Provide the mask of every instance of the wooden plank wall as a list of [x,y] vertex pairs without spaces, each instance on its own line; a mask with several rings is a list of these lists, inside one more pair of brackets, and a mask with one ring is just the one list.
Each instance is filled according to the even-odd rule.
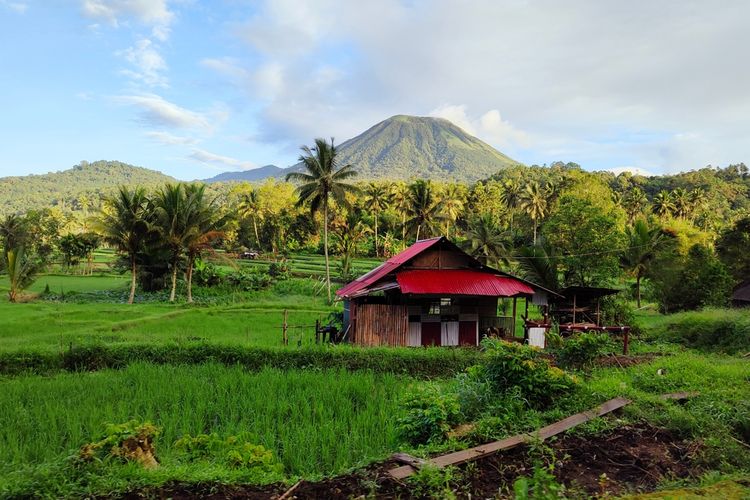
[[370,304],[361,304],[357,307],[356,328],[354,339],[355,344],[370,346],[379,346],[383,345],[394,346],[408,346],[408,334],[409,330],[408,315],[408,307],[404,305]]

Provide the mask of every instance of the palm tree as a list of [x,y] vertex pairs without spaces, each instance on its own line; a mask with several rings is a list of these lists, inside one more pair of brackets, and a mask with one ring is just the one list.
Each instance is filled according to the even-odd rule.
[[351,164],[338,167],[337,156],[338,152],[332,137],[330,144],[324,139],[316,138],[314,147],[302,146],[303,155],[299,156],[299,161],[303,163],[306,172],[294,172],[286,175],[286,180],[302,182],[296,189],[299,196],[298,207],[309,202],[312,214],[323,208],[324,248],[328,299],[331,303],[331,292],[330,269],[328,245],[329,203],[330,199],[343,204],[347,203],[345,196],[347,192],[355,193],[359,192],[358,188],[344,181],[355,176],[356,172]]
[[406,232],[407,228],[406,221],[407,212],[409,204],[409,188],[407,184],[403,182],[392,183],[390,189],[392,197],[392,202],[397,210],[401,213],[401,239],[404,243],[406,239]]
[[484,213],[479,216],[474,218],[469,224],[466,234],[466,245],[469,253],[482,263],[486,265],[494,265],[501,262],[507,264],[506,249],[507,239],[490,213]]
[[204,252],[213,250],[212,244],[218,239],[224,236],[223,232],[218,229],[225,223],[226,217],[222,217],[215,200],[207,200],[205,196],[205,185],[200,185],[186,185],[184,189],[186,203],[185,224],[187,231],[184,239],[187,259],[186,277],[187,287],[187,299],[189,303],[193,302],[192,293],[192,277],[195,261]]
[[444,218],[441,212],[442,207],[440,203],[436,198],[434,189],[431,182],[419,179],[409,186],[407,197],[407,215],[409,218],[406,222],[406,226],[411,230],[416,230],[416,241],[419,241],[421,233],[423,229],[429,233],[433,233],[438,225]]
[[560,290],[560,276],[561,260],[556,256],[552,247],[543,240],[540,244],[532,247],[524,247],[519,249],[517,258],[523,277],[528,280],[549,290],[556,291]]
[[648,199],[643,191],[639,187],[635,187],[630,190],[627,193],[623,198],[622,204],[627,214],[629,223],[632,223],[638,215],[642,213],[648,202]]
[[28,230],[25,222],[20,216],[10,215],[0,224],[0,236],[3,246],[3,263],[9,279],[9,290],[8,294],[10,302],[17,302],[18,293],[32,284],[38,267],[26,252],[27,245],[29,238]]
[[455,183],[451,183],[446,186],[443,194],[443,198],[441,203],[443,216],[446,221],[446,237],[450,239],[450,227],[451,223],[455,223],[463,211],[464,209],[465,195],[463,191],[463,187],[459,184]]
[[238,212],[241,217],[250,217],[252,221],[258,251],[260,251],[260,242],[257,221],[262,218],[261,204],[257,190],[251,188],[249,192],[242,194],[237,208]]
[[169,250],[170,257],[169,262],[171,273],[171,281],[170,302],[175,302],[177,274],[191,231],[188,222],[188,211],[186,194],[182,184],[167,184],[157,192],[154,202],[157,227],[163,241]]
[[664,244],[665,238],[664,234],[659,227],[650,228],[646,220],[641,218],[635,221],[633,227],[626,227],[625,232],[627,245],[620,257],[620,266],[636,278],[636,283],[637,307],[641,308],[641,281],[648,271],[651,263],[654,259],[659,248]]
[[533,221],[533,244],[536,245],[537,239],[537,233],[538,221],[544,217],[547,213],[548,205],[548,191],[540,186],[539,182],[531,181],[525,188],[520,201],[520,206]]
[[151,207],[144,188],[136,188],[132,190],[122,185],[115,195],[105,200],[100,219],[95,222],[97,232],[103,237],[104,241],[126,256],[129,262],[131,274],[131,284],[128,304],[133,304],[137,279],[137,262],[138,256],[142,251],[151,230]]
[[335,234],[335,241],[336,251],[342,256],[341,265],[341,277],[346,280],[350,280],[352,272],[351,267],[353,258],[356,256],[358,244],[362,241],[371,230],[364,223],[358,213],[352,212],[348,216],[336,229]]
[[520,184],[514,179],[510,179],[505,182],[500,197],[500,201],[508,208],[510,215],[510,230],[513,231],[513,226],[514,214],[520,203],[522,196],[522,189]]
[[652,207],[653,212],[663,218],[666,217],[671,216],[674,210],[674,204],[671,193],[667,191],[662,190],[653,198]]
[[691,197],[689,192],[684,188],[676,188],[672,193],[672,198],[674,206],[674,212],[679,218],[684,219],[689,215],[691,208]]
[[366,186],[364,201],[368,208],[372,210],[374,214],[374,232],[375,252],[376,256],[379,256],[378,234],[378,225],[380,213],[387,208],[390,202],[392,195],[386,184],[381,183],[371,182]]
[[699,187],[694,189],[690,193],[690,210],[694,217],[702,212],[706,204],[708,198],[706,192],[703,188]]

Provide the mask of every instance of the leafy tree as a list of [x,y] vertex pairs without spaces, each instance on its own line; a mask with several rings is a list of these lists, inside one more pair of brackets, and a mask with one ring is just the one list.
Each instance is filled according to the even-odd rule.
[[387,208],[391,200],[392,195],[386,184],[378,182],[370,182],[364,190],[364,202],[369,209],[373,211],[374,215],[374,243],[376,256],[379,256],[378,233],[378,224],[381,212]]
[[469,253],[485,265],[496,265],[501,262],[507,264],[507,249],[509,245],[508,239],[501,229],[490,214],[483,214],[471,220],[466,235],[466,241],[465,245]]
[[100,243],[98,235],[91,233],[84,233],[82,234],[69,234],[61,238],[58,243],[59,248],[63,257],[64,265],[68,267],[78,266],[83,259],[87,259],[87,266],[83,273],[93,273],[93,252],[99,247]]
[[371,231],[365,224],[359,213],[351,212],[344,221],[335,228],[335,248],[337,253],[341,255],[341,278],[348,281],[353,278],[352,268],[351,265],[357,254],[358,247]]
[[444,220],[441,203],[437,198],[433,184],[429,181],[422,180],[420,179],[409,185],[407,208],[407,214],[408,218],[406,225],[410,231],[416,232],[416,242],[421,238],[423,230],[429,234],[433,234],[439,231],[439,224]]
[[561,198],[558,210],[546,222],[543,229],[548,243],[565,256],[563,273],[566,285],[592,285],[603,284],[618,276],[619,270],[619,261],[615,251],[623,246],[623,236],[619,230],[616,217],[612,214],[604,213],[590,201],[577,198],[570,195],[565,195]]
[[537,239],[537,229],[539,221],[547,215],[548,211],[548,193],[538,182],[530,182],[525,188],[520,202],[520,206],[532,220],[533,224],[533,244],[536,245]]
[[139,255],[142,251],[152,229],[152,208],[146,195],[145,189],[141,188],[132,189],[123,186],[118,189],[118,193],[105,199],[105,203],[99,220],[95,222],[95,228],[107,244],[114,246],[117,251],[126,256],[129,262],[131,275],[131,285],[128,303],[133,304],[137,280]]
[[716,247],[719,257],[722,261],[730,270],[736,282],[740,282],[745,280],[750,279],[750,216],[739,220],[730,228],[723,233],[716,243]]
[[29,234],[26,222],[23,218],[15,215],[9,215],[0,225],[0,240],[3,246],[3,266],[8,275],[9,283],[8,297],[10,302],[17,302],[18,294],[34,282],[39,265],[27,251],[29,244]]
[[323,139],[319,138],[315,140],[315,146],[311,148],[307,146],[302,147],[303,154],[299,157],[299,161],[303,163],[306,172],[294,172],[286,175],[287,181],[297,181],[301,183],[297,188],[299,199],[298,206],[308,202],[313,215],[322,207],[323,213],[324,247],[327,289],[329,303],[332,299],[331,292],[328,231],[329,221],[329,203],[331,199],[339,203],[346,204],[346,193],[359,193],[358,188],[346,182],[357,174],[352,165],[339,166],[337,160],[338,151],[332,138],[330,144]]
[[638,219],[633,226],[625,228],[625,248],[620,256],[620,266],[636,279],[637,308],[641,308],[641,280],[647,275],[651,265],[660,249],[664,245],[667,235],[658,227],[650,227],[645,219]]

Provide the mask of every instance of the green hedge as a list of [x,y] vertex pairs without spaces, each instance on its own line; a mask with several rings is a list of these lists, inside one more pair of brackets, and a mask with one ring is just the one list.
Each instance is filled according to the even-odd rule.
[[403,374],[420,378],[445,377],[455,374],[478,362],[481,354],[478,350],[458,348],[358,348],[350,346],[318,346],[298,348],[225,346],[209,344],[185,345],[167,345],[135,344],[112,346],[99,344],[74,347],[62,353],[22,352],[0,354],[0,375],[37,374],[47,374],[63,371],[92,371],[110,368],[122,368],[133,362],[147,362],[157,364],[200,364],[206,362],[216,362],[228,365],[239,365],[251,370],[258,370],[265,367],[273,367],[281,369],[321,369],[342,368],[348,370],[370,370],[375,372]]
[[646,330],[654,339],[682,344],[689,347],[711,352],[720,352],[732,354],[750,352],[750,311],[746,309],[709,309],[701,311],[679,313],[668,316]]

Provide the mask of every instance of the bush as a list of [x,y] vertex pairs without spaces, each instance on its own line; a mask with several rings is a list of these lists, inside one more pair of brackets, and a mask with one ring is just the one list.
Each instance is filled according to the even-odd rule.
[[597,358],[607,352],[611,352],[613,343],[608,333],[579,333],[565,340],[562,346],[556,350],[557,359],[560,365],[567,367],[583,367],[589,365]]
[[399,434],[405,441],[416,445],[444,439],[453,426],[459,423],[461,419],[460,406],[456,394],[442,391],[440,387],[430,385],[413,390],[407,394],[402,406],[405,410],[405,415],[399,419],[397,423]]
[[472,368],[469,372],[470,378],[479,383],[488,383],[494,392],[501,394],[506,394],[518,389],[521,395],[531,407],[544,407],[550,404],[556,396],[563,394],[572,390],[577,384],[576,380],[561,370],[550,365],[549,361],[541,357],[539,351],[529,346],[492,339],[485,339],[482,344],[485,354],[482,364]]
[[244,291],[257,291],[267,289],[273,282],[273,278],[268,274],[254,270],[249,272],[244,270],[240,270],[229,274],[226,277],[226,282],[231,286]]
[[688,312],[675,314],[667,317],[665,321],[651,328],[647,333],[653,338],[707,351],[730,353],[746,352],[750,351],[750,314],[744,311],[736,310],[713,309],[696,312]]
[[186,435],[175,442],[175,448],[181,451],[188,461],[201,461],[218,462],[232,467],[239,468],[255,469],[258,473],[282,473],[282,466],[275,459],[272,452],[260,445],[253,444],[249,439],[249,435],[234,435],[222,438],[215,433],[209,434],[200,434],[196,436]]

